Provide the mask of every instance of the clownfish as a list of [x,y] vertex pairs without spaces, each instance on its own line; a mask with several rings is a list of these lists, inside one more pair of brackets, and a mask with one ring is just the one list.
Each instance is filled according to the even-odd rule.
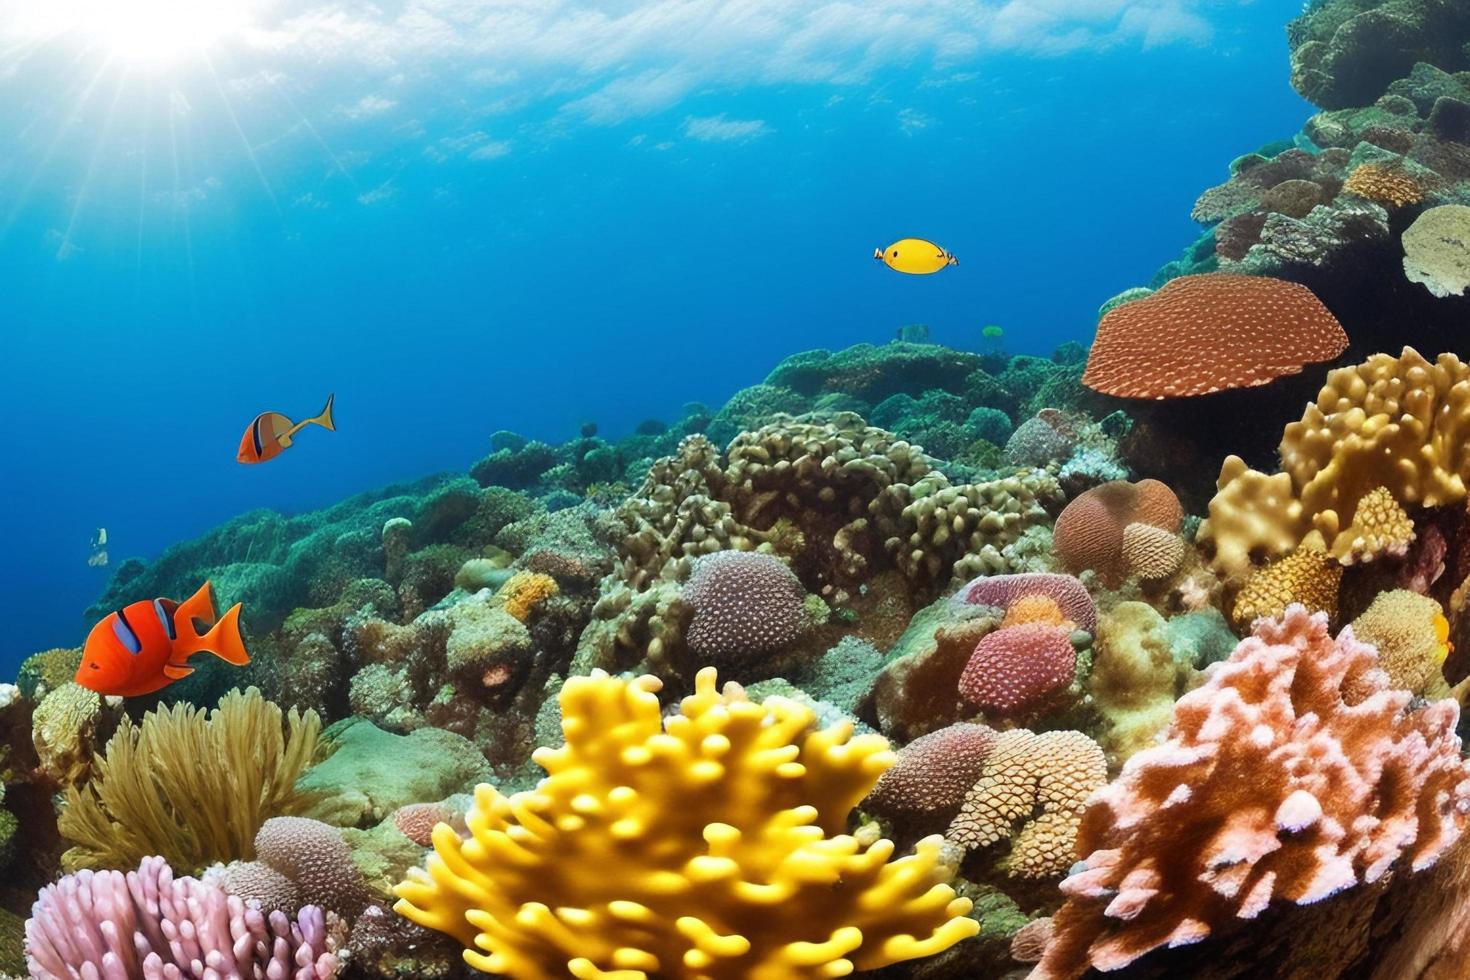
[[216,621],[212,585],[208,581],[191,597],[180,604],[165,598],[135,602],[105,617],[89,632],[75,682],[99,694],[132,697],[153,693],[193,672],[186,662],[193,654],[207,651],[238,667],[250,662],[237,623],[242,606],[238,602]]
[[325,406],[319,415],[294,423],[285,415],[275,412],[266,412],[257,416],[247,428],[241,440],[236,460],[243,464],[255,464],[273,459],[292,445],[295,435],[306,426],[312,424],[318,425],[330,431],[335,431],[333,416],[334,395],[329,395]]
[[887,249],[874,249],[874,259],[882,261],[891,268],[901,273],[918,275],[935,273],[949,266],[958,265],[958,259],[951,253],[930,241],[916,238],[905,238],[891,244]]

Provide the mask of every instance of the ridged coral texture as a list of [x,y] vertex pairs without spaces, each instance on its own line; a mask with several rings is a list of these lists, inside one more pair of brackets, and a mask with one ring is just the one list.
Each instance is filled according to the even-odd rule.
[[1381,881],[1393,868],[1409,874],[1431,866],[1460,837],[1470,814],[1470,774],[1455,733],[1459,707],[1450,699],[1416,707],[1407,691],[1391,688],[1373,649],[1345,632],[1334,640],[1325,615],[1293,606],[1281,620],[1262,620],[1226,661],[1212,667],[1207,682],[1178,701],[1165,742],[1138,753],[1086,809],[1078,839],[1086,864],[1062,883],[1068,900],[1055,917],[1056,936],[1033,977],[1038,980],[1080,977],[1089,967],[1114,971],[1160,946],[1190,944],[1260,915],[1275,903],[1312,904],[1345,889]]

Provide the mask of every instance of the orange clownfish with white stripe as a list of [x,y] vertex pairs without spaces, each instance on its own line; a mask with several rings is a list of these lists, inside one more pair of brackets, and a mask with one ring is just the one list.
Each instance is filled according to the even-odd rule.
[[191,597],[180,604],[165,598],[135,602],[105,617],[89,632],[75,682],[99,694],[132,697],[153,693],[194,672],[186,663],[193,654],[207,651],[238,667],[250,663],[237,622],[242,606],[237,603],[216,620],[212,586],[208,581]]
[[333,413],[334,394],[329,396],[321,414],[296,423],[286,416],[276,412],[266,412],[257,416],[247,428],[242,437],[236,460],[244,465],[264,462],[274,458],[292,445],[295,435],[306,426],[314,424],[335,432]]

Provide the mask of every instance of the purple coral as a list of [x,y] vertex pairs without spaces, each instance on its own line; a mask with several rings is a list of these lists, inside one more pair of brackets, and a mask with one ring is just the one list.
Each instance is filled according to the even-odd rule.
[[960,605],[976,605],[996,607],[1004,611],[1019,598],[1037,595],[1045,596],[1053,600],[1067,618],[1086,631],[1095,633],[1097,624],[1097,611],[1094,602],[1080,581],[1071,575],[1045,573],[1022,573],[1018,574],[984,576],[974,579],[959,590],[952,601]]
[[331,980],[339,974],[337,925],[314,906],[303,907],[294,921],[283,912],[264,913],[213,885],[189,877],[177,878],[162,857],[148,857],[133,872],[83,871],[43,888],[26,924],[26,950],[30,976],[36,980],[251,980]]
[[695,611],[686,636],[690,651],[701,658],[726,662],[749,662],[752,658],[783,649],[800,638],[812,622],[805,606],[806,591],[784,562],[772,555],[750,552],[723,551],[698,558],[682,595]]

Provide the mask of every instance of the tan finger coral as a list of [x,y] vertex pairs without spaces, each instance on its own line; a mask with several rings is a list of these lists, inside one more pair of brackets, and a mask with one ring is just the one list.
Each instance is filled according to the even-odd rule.
[[1212,565],[1222,577],[1242,582],[1256,565],[1286,555],[1303,545],[1319,548],[1338,560],[1359,560],[1368,539],[1363,530],[1376,527],[1382,494],[1369,501],[1370,513],[1359,522],[1358,509],[1376,488],[1383,488],[1402,509],[1411,505],[1435,507],[1464,501],[1470,469],[1470,367],[1448,352],[1431,362],[1407,346],[1399,357],[1377,353],[1363,363],[1331,371],[1315,402],[1307,407],[1302,419],[1287,426],[1281,444],[1282,471],[1270,475],[1251,470],[1235,455],[1227,458],[1198,540],[1213,554]]
[[1075,860],[1074,846],[1082,811],[1090,795],[1107,781],[1107,765],[1101,748],[1085,734],[1075,731],[1034,732],[1018,729],[1000,733],[986,761],[981,777],[966,796],[959,812],[945,836],[965,848],[981,848],[1010,837],[1011,851],[1003,863],[1012,877],[1040,878],[1063,874]]
[[1302,548],[1283,559],[1255,572],[1237,597],[1232,613],[1237,626],[1248,626],[1258,617],[1278,617],[1294,602],[1312,611],[1324,611],[1332,618],[1336,616],[1342,568],[1323,552],[1308,548]]

